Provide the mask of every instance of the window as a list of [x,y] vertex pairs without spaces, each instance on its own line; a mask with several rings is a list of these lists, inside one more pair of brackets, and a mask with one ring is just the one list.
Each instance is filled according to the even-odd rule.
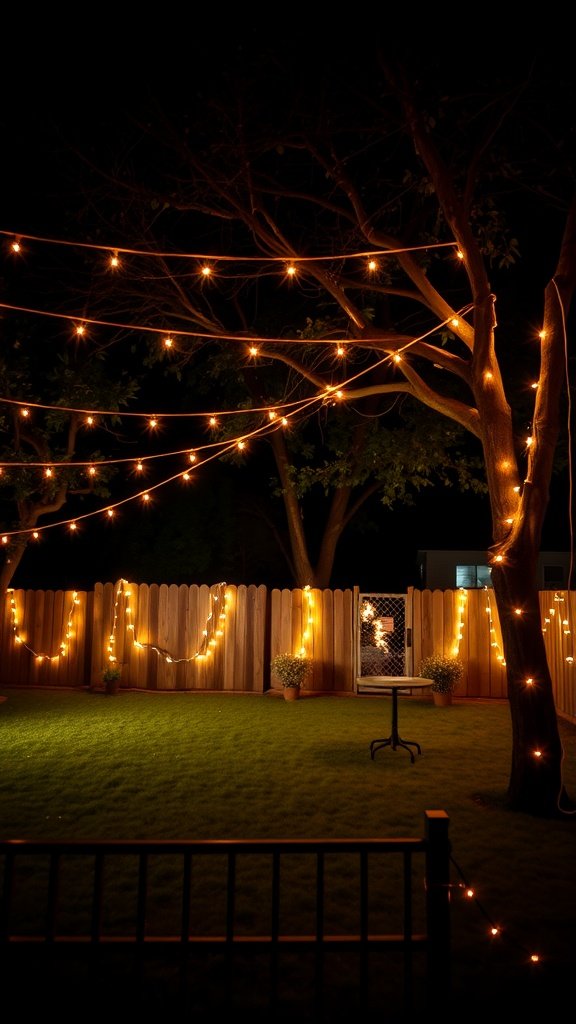
[[479,565],[456,565],[456,587],[468,589],[490,587],[492,586],[490,571],[489,566]]

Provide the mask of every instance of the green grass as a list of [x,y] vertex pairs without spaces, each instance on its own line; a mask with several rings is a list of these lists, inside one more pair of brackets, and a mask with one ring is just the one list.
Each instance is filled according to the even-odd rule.
[[[0,705],[0,818],[2,839],[142,839],[421,836],[426,809],[442,809],[449,813],[453,860],[452,913],[455,997],[484,1012],[507,991],[530,1006],[568,989],[576,958],[575,821],[543,820],[507,811],[505,801],[511,752],[511,727],[507,704],[456,700],[451,708],[435,708],[428,698],[399,698],[400,735],[419,741],[423,752],[412,765],[407,750],[384,748],[370,759],[370,741],[390,732],[390,697],[318,697],[304,693],[298,702],[288,703],[276,695],[153,694],[132,692],[108,699],[99,693],[3,689],[8,699]],[[560,721],[564,752],[564,781],[570,796],[576,795],[576,727]],[[248,897],[239,912],[247,927],[258,917],[258,865],[246,882]],[[309,895],[305,881],[294,877],[292,914],[305,913]],[[120,917],[132,897],[117,876],[115,896]],[[199,907],[215,899],[210,872],[205,876]],[[494,941],[487,936],[491,921],[503,927],[502,939]],[[460,884],[464,879],[475,887],[477,898],[467,901]],[[532,950],[543,957],[537,969],[528,964]],[[174,878],[166,865],[164,884],[169,892]]]

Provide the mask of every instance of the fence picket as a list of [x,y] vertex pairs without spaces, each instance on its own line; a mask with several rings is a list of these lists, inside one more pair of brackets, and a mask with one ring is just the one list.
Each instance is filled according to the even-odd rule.
[[[129,584],[121,581],[95,584],[93,592],[78,594],[75,608],[73,591],[9,591],[0,630],[0,685],[33,686],[100,686],[111,636],[118,661],[122,666],[122,687],[146,690],[215,690],[263,692],[280,684],[270,676],[270,660],[278,653],[299,651],[306,629],[310,634],[304,643],[313,660],[313,675],[307,686],[318,692],[354,692],[356,648],[355,639],[358,590],[311,590],[311,607],[306,591],[241,585],[226,587],[226,618],[219,622],[224,609],[216,599],[224,590],[205,585]],[[457,696],[501,699],[507,696],[506,670],[501,660],[502,638],[493,592],[470,589],[461,614],[462,591],[420,591],[408,588],[406,624],[411,636],[409,671],[417,676],[422,659],[432,653],[451,653],[457,640],[465,671]],[[544,634],[557,711],[576,721],[573,624],[576,613],[576,593],[540,592],[541,616],[549,619]],[[196,658],[210,615],[217,616],[219,633],[208,657]],[[66,656],[56,657],[63,641],[68,644]],[[40,660],[37,654],[51,655]]]

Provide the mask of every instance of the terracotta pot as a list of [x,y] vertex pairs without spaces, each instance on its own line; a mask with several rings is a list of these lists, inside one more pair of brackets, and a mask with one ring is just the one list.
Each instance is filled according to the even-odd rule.
[[437,692],[433,691],[433,697],[435,706],[448,706],[452,704],[452,692]]
[[299,699],[299,688],[295,687],[284,687],[284,699],[287,701],[293,701]]

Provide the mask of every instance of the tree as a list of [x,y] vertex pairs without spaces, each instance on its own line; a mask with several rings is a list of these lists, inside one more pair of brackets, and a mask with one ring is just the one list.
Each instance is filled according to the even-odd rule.
[[[49,524],[70,500],[74,500],[81,516],[81,502],[91,498],[106,498],[110,496],[109,485],[115,466],[106,466],[101,452],[85,439],[95,430],[100,433],[113,428],[114,418],[107,423],[90,424],[80,410],[87,407],[117,409],[134,398],[137,383],[126,374],[106,375],[104,353],[98,345],[61,356],[58,339],[29,336],[23,327],[12,321],[4,330],[4,348],[0,363],[0,461],[3,465],[0,481],[0,507],[2,511],[2,562],[0,566],[0,594],[4,595],[29,546],[38,536],[37,526]],[[43,409],[52,400],[53,408]]]
[[[143,249],[176,251],[179,241],[210,237],[213,270],[232,250],[238,258],[234,273],[220,272],[221,290],[199,289],[186,260],[153,257],[155,281],[161,272],[181,294],[187,316],[177,340],[186,359],[201,357],[207,337],[258,342],[258,357],[285,369],[283,398],[296,386],[331,403],[340,379],[327,346],[331,334],[310,345],[291,332],[288,345],[274,344],[262,331],[269,308],[278,303],[278,283],[285,274],[304,308],[343,317],[350,358],[343,398],[349,409],[375,396],[406,395],[467,431],[483,458],[492,514],[492,576],[502,630],[513,732],[512,761],[508,792],[510,807],[542,816],[574,814],[562,782],[562,752],[542,632],[536,578],[536,564],[566,395],[567,365],[566,327],[573,298],[576,270],[576,215],[570,133],[563,119],[575,98],[572,79],[562,88],[545,63],[517,61],[507,76],[492,68],[486,82],[481,64],[455,95],[455,64],[424,66],[417,51],[413,64],[382,59],[373,80],[367,73],[358,86],[336,64],[311,63],[301,92],[293,77],[288,91],[285,66],[271,73],[266,54],[258,54],[258,68],[246,61],[231,74],[226,96],[197,94],[187,103],[178,95],[167,118],[161,106],[136,118],[138,134],[127,141],[121,174],[115,149],[113,194],[104,195],[109,227],[126,230],[126,199],[139,195]],[[543,279],[539,353],[526,357],[511,310],[503,303],[505,332],[498,328],[497,313],[507,270],[514,271],[523,245],[530,251],[528,232],[507,227],[529,221],[542,231],[526,276],[526,291]],[[148,323],[178,332],[171,305],[146,305]],[[527,383],[518,378],[521,359],[538,378],[527,431],[525,424]],[[149,277],[143,261],[140,276],[143,303],[150,296]],[[542,99],[551,81],[556,105]],[[258,272],[240,261],[261,257]],[[553,158],[542,161],[544,137]],[[376,268],[366,277],[368,254]],[[159,155],[170,146],[171,161]]]

